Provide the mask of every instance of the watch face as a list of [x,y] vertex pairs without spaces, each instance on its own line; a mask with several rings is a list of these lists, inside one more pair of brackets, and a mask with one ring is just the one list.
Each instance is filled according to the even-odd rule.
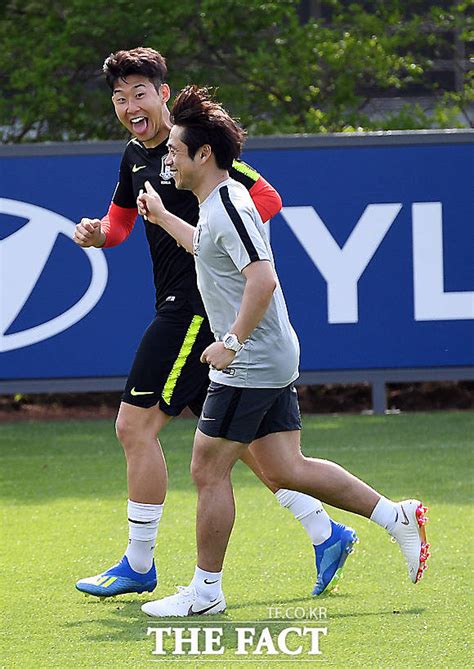
[[228,349],[237,352],[239,351],[241,347],[236,335],[229,334],[224,340],[224,346]]

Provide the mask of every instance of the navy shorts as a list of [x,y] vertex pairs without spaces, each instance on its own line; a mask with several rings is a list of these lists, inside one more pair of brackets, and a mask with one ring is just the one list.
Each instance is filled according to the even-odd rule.
[[215,340],[210,329],[207,318],[193,312],[186,304],[172,304],[158,311],[156,316],[145,332],[137,351],[122,397],[122,402],[144,408],[149,408],[158,404],[161,410],[170,416],[178,416],[185,407],[189,407],[196,416],[200,415],[209,384],[209,366],[200,362],[200,357],[204,349]]
[[199,430],[208,436],[222,438],[243,443],[248,443],[272,433],[288,431],[301,430],[301,419],[296,388],[293,383],[283,388],[243,388],[223,385],[211,381],[198,424]]

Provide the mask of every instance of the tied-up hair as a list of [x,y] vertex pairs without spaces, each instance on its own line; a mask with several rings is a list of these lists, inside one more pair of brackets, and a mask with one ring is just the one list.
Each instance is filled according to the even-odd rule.
[[161,84],[165,82],[167,75],[167,68],[165,59],[159,52],[151,48],[143,47],[140,47],[129,50],[121,50],[110,54],[106,59],[103,66],[106,81],[113,92],[116,83],[119,79],[125,80],[127,76],[134,75],[140,75],[149,79],[154,85],[157,90]]
[[194,84],[184,88],[179,94],[174,102],[171,112],[171,119],[174,124],[185,129],[181,139],[188,148],[189,157],[193,158],[199,148],[206,144],[210,146],[214,154],[217,166],[221,169],[229,170],[234,160],[240,156],[245,136],[245,132],[220,104],[212,98],[211,92],[206,88],[200,88]]

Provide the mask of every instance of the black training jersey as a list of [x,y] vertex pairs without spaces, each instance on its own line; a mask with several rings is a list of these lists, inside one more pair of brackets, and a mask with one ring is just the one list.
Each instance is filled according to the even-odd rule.
[[[119,180],[113,198],[113,203],[124,208],[134,208],[140,191],[144,188],[144,182],[148,180],[161,197],[165,207],[172,213],[196,227],[199,216],[199,209],[197,197],[190,191],[177,189],[173,178],[165,162],[168,151],[166,145],[167,139],[155,148],[147,148],[136,139],[132,139],[127,145],[121,161]],[[156,291],[156,306],[157,310],[167,299],[172,302],[178,296],[185,296],[192,304],[195,313],[206,315],[197,287],[194,260],[193,256],[178,245],[175,240],[158,225],[144,221],[145,228],[153,265],[154,283]],[[244,163],[237,163],[237,169],[231,168],[230,176],[245,185],[249,191],[260,176]]]

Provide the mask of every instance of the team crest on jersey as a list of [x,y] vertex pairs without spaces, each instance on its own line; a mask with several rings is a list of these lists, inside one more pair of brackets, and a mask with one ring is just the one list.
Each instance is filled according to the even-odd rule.
[[161,166],[160,177],[165,181],[170,181],[172,178],[172,174],[170,170],[170,167],[165,164],[166,158],[167,158],[167,154],[162,157]]

